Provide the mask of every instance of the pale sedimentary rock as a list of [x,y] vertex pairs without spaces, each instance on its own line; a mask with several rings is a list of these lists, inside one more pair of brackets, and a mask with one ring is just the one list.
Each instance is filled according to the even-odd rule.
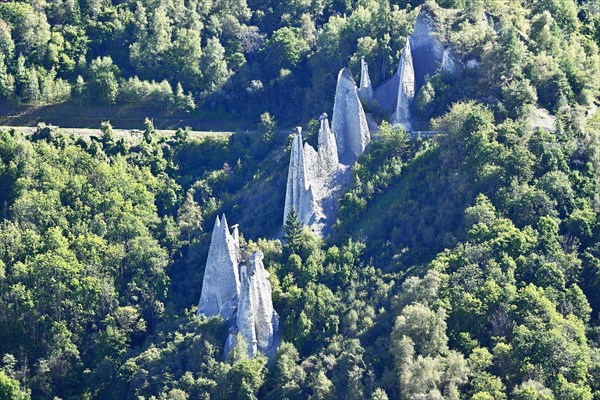
[[247,352],[248,356],[252,357],[256,354],[257,348],[257,342],[255,324],[255,319],[254,306],[252,296],[252,277],[246,264],[242,263],[240,270],[240,294],[237,312],[237,318],[236,322],[238,335],[244,338],[244,340],[247,346]]
[[422,10],[418,15],[412,35],[410,37],[412,55],[415,74],[415,83],[416,93],[420,89],[425,82],[425,75],[433,76],[440,68],[444,57],[444,46],[436,35],[439,30],[434,15],[428,11]]
[[227,321],[232,319],[236,312],[240,287],[238,266],[239,260],[239,241],[237,245],[233,236],[229,231],[226,218],[224,213],[221,220],[217,216],[214,227],[204,275],[201,295],[198,308],[198,315],[213,316],[218,315]]
[[278,330],[279,322],[279,317],[273,307],[271,285],[269,279],[269,274],[264,267],[263,260],[264,256],[262,251],[258,250],[251,255],[249,259],[250,294],[253,307],[254,324],[256,340],[258,349],[265,352],[272,347]]
[[434,16],[430,11],[422,10],[417,17],[413,33],[407,40],[396,74],[374,89],[374,99],[379,106],[390,115],[393,123],[404,125],[409,131],[411,127],[408,122],[410,117],[410,104],[425,82],[426,76],[432,76],[441,70],[454,75],[463,65],[451,47],[445,48],[438,36],[438,25]]
[[410,118],[411,118],[410,108],[415,96],[415,76],[411,51],[410,39],[408,39],[403,50],[397,72],[399,79],[399,86],[396,105],[396,109],[392,117],[392,123],[402,125],[407,131],[411,130]]
[[302,224],[310,227],[318,235],[325,234],[335,220],[337,213],[338,201],[341,190],[346,187],[350,180],[349,168],[339,163],[337,140],[329,126],[327,114],[320,115],[320,127],[318,139],[318,152],[307,143],[302,146],[301,128],[297,128],[293,141],[288,174],[284,212],[284,224],[293,206]]
[[349,69],[343,68],[338,75],[333,114],[332,121],[332,130],[335,136],[338,152],[339,159],[342,164],[349,165],[353,164],[359,156],[363,153],[370,142],[370,134],[365,114],[361,103],[359,99],[355,82]]
[[358,90],[358,94],[361,101],[368,103],[372,102],[374,98],[374,94],[368,70],[368,65],[362,57],[361,60],[361,67],[360,86]]
[[283,220],[284,224],[292,208],[294,208],[301,222],[306,225],[310,225],[315,219],[315,210],[316,208],[310,184],[307,178],[308,171],[306,167],[301,128],[296,127],[291,149],[290,161],[288,169],[288,176],[286,190],[286,195]]
[[445,72],[449,73],[450,74],[454,74],[458,71],[459,65],[459,64],[456,60],[456,59],[452,54],[452,50],[449,48],[444,49],[441,65],[441,69]]
[[398,92],[400,85],[400,79],[396,71],[392,77],[375,88],[374,92],[374,96],[375,102],[388,114],[386,115],[391,115],[395,112],[397,103],[398,96]]
[[[409,76],[412,72],[412,91],[414,97],[424,83],[426,75],[433,76],[441,66],[444,53],[444,47],[435,35],[437,25],[432,15],[428,12],[422,10],[418,15],[413,33],[406,41],[396,73],[389,79],[374,89],[374,98],[378,105],[390,115],[392,120],[397,119],[396,115],[399,103],[405,102],[399,98],[407,82],[403,83],[400,75],[404,70]],[[407,59],[410,53],[410,64]]]
[[230,233],[224,214],[221,219],[217,217],[213,231],[211,244],[208,255],[198,313],[205,316],[220,316],[228,322],[230,333],[225,344],[225,352],[228,353],[235,347],[236,337],[242,337],[247,346],[247,353],[251,358],[259,351],[272,357],[279,342],[279,317],[272,304],[272,292],[268,274],[263,263],[263,253],[259,250],[251,254],[247,260],[242,258],[242,253],[239,242],[239,232],[235,224]]
[[544,130],[548,132],[555,133],[556,131],[556,117],[550,114],[546,109],[538,107],[534,107],[532,114],[527,118],[527,123],[528,129],[533,130]]
[[474,69],[479,68],[480,64],[480,63],[478,60],[474,59],[470,59],[466,61],[465,65],[467,69]]
[[328,172],[330,172],[338,168],[339,161],[337,151],[336,139],[330,128],[327,114],[323,113],[319,118],[320,122],[320,127],[318,139],[318,154],[320,166]]
[[236,224],[231,227],[231,235],[235,245],[236,250],[237,262],[241,261],[241,255],[240,242],[238,226],[240,225]]
[[259,351],[266,354],[272,354],[279,341],[278,331],[279,327],[279,316],[273,308],[271,286],[269,280],[269,273],[265,270],[262,260],[265,255],[259,250],[251,254],[247,263],[243,262],[240,268],[240,294],[237,313],[236,325],[232,331],[227,346],[232,347],[238,335],[243,338],[247,348],[247,353],[251,358]]

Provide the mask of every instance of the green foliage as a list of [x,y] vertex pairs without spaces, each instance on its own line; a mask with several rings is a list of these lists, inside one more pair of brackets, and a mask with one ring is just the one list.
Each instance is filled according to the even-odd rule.
[[29,393],[21,391],[20,386],[18,381],[9,377],[0,369],[0,398],[8,400],[26,400],[30,399]]
[[266,112],[261,115],[260,120],[258,127],[259,134],[261,135],[261,140],[267,143],[271,143],[274,141],[277,130],[276,123],[273,117],[267,112]]
[[[335,85],[335,70],[347,65],[357,74],[362,56],[369,62],[372,82],[377,85],[394,74],[406,38],[410,33],[422,1],[393,2],[370,0],[353,3],[349,1],[283,2],[279,1],[251,2],[194,1],[186,5],[172,1],[152,2],[147,0],[122,2],[89,0],[85,4],[69,0],[53,0],[42,6],[21,2],[4,3],[0,11],[0,47],[16,90],[4,90],[4,96],[13,103],[21,102],[33,106],[69,101],[140,104],[172,112],[191,111],[198,104],[213,112],[227,112],[255,118],[266,109],[282,121],[308,119],[328,108]],[[565,105],[590,105],[600,88],[595,78],[600,72],[598,57],[598,14],[593,1],[551,0],[516,5],[484,1],[439,1],[444,8],[430,2],[424,7],[439,20],[440,35],[462,61],[479,61],[481,68],[465,69],[459,78],[440,73],[431,78],[418,94],[415,109],[426,124],[428,117],[440,116],[455,102],[475,98],[497,99],[499,115],[514,117],[527,115],[520,102],[536,103],[554,111]],[[27,73],[15,67],[21,57]],[[28,78],[34,69],[39,82]],[[78,75],[86,79],[84,89]]]
[[294,207],[292,207],[289,213],[286,217],[286,220],[284,226],[286,249],[289,254],[295,254],[299,253],[300,249],[302,228],[302,224],[299,219]]
[[110,57],[104,57],[93,60],[90,66],[90,83],[89,81],[90,99],[97,101],[112,104],[116,102],[119,88],[119,85],[117,80],[120,74],[119,68],[115,65]]
[[[248,1],[134,2],[50,0],[46,3],[7,2],[0,4],[0,102],[35,106],[70,101],[79,103],[136,104],[178,112],[201,108],[260,120],[258,132],[190,139],[188,129],[179,129],[173,138],[158,136],[151,118],[145,121],[142,139],[117,140],[109,121],[101,124],[101,138],[77,139],[43,124],[27,137],[12,131],[0,131],[0,354],[5,354],[0,373],[0,398],[296,399],[593,399],[600,393],[600,354],[598,343],[600,288],[598,118],[587,114],[599,94],[598,18],[594,3],[559,0],[502,3],[486,1],[390,2],[380,0],[308,2]],[[261,239],[280,235],[286,168],[284,135],[277,135],[277,126],[312,118],[331,106],[336,69],[347,65],[356,74],[361,56],[367,59],[375,86],[392,75],[420,5],[437,19],[440,37],[468,67],[453,75],[441,72],[427,78],[412,107],[418,124],[439,131],[434,137],[411,137],[401,128],[382,121],[376,138],[352,169],[353,185],[341,198],[334,234],[323,240],[302,226],[294,210],[285,220],[283,241]],[[282,340],[273,359],[222,353],[230,328],[219,318],[198,318],[195,311],[214,215],[223,211],[242,226],[244,248],[263,250]],[[530,128],[544,107],[557,119],[553,132]]]

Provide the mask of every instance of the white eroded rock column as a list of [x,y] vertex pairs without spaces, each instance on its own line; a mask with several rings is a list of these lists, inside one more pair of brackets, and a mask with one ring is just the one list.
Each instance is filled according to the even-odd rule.
[[370,134],[365,114],[361,103],[358,97],[357,90],[352,74],[348,68],[343,68],[338,75],[333,114],[332,121],[332,130],[335,136],[338,152],[340,162],[347,165],[353,164],[359,156],[363,153],[370,142]]
[[293,206],[301,222],[306,225],[310,224],[314,218],[314,202],[311,189],[307,177],[307,171],[304,158],[304,152],[302,140],[301,128],[297,126],[292,144],[286,189],[286,196],[284,210],[283,221],[284,225],[288,215]]
[[256,354],[257,348],[257,338],[255,324],[255,312],[253,296],[253,274],[245,263],[242,263],[240,271],[240,295],[238,305],[236,325],[237,323],[238,335],[243,337],[247,345],[248,356],[252,357]]
[[328,174],[338,168],[339,161],[337,151],[336,140],[330,128],[327,114],[323,113],[319,118],[320,122],[320,127],[318,139],[318,154],[320,167]]
[[263,260],[264,256],[262,251],[258,250],[251,255],[249,261],[249,270],[251,278],[250,294],[251,292],[254,314],[255,330],[258,349],[264,352],[272,346],[275,330],[273,323],[275,313],[272,302],[272,296],[271,285],[269,279],[269,274],[264,267]]
[[230,320],[234,315],[237,307],[239,292],[238,257],[238,251],[234,239],[230,233],[224,213],[221,220],[217,217],[215,223],[205,269],[201,295],[198,308],[198,315],[212,316],[219,315],[226,320]]
[[374,94],[368,70],[368,65],[362,57],[361,60],[361,67],[360,86],[358,90],[359,99],[366,103],[371,103],[374,99]]
[[415,96],[415,75],[411,50],[410,39],[407,39],[404,49],[402,53],[397,73],[399,77],[399,85],[396,109],[392,118],[392,123],[402,125],[407,131],[411,131],[410,116],[411,118],[410,108]]

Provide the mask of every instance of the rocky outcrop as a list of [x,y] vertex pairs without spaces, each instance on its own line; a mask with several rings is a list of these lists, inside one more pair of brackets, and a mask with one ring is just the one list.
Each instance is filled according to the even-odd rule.
[[543,130],[548,132],[555,133],[556,131],[556,117],[550,114],[545,108],[535,107],[532,112],[527,119],[527,126],[529,130]]
[[239,243],[229,231],[225,214],[221,218],[217,217],[215,223],[205,269],[201,295],[198,308],[198,314],[208,316],[221,316],[224,320],[229,321],[234,317],[237,307],[240,288],[238,267],[240,255],[239,250]]
[[413,64],[413,60],[411,50],[410,39],[408,39],[403,50],[397,72],[399,86],[396,104],[396,108],[392,117],[392,123],[401,125],[408,131],[412,130],[410,119],[411,117],[410,108],[415,96],[415,76]]
[[241,289],[236,321],[237,329],[235,331],[243,338],[247,348],[247,353],[251,358],[256,354],[257,348],[254,307],[252,299],[252,278],[247,266],[244,262],[240,267]]
[[410,37],[412,55],[415,74],[415,90],[417,93],[425,82],[425,75],[433,76],[441,67],[444,56],[444,46],[438,38],[437,33],[439,30],[434,15],[427,11],[421,10],[417,17],[413,33]]
[[391,115],[395,112],[397,103],[398,96],[400,85],[400,78],[397,73],[400,68],[398,68],[396,73],[390,78],[386,81],[381,84],[374,89],[374,97],[375,101],[387,115]]
[[332,130],[335,136],[340,163],[347,165],[352,165],[364,151],[370,142],[370,135],[365,114],[361,103],[359,99],[355,82],[349,69],[344,68],[339,72],[337,83],[332,120]]
[[408,38],[400,60],[396,74],[374,89],[374,100],[380,107],[390,115],[392,123],[403,125],[407,130],[411,130],[410,117],[410,105],[424,83],[427,75],[432,76],[440,70],[453,74],[464,67],[450,46],[445,48],[438,36],[439,31],[435,16],[429,11],[422,9],[417,17],[416,23],[412,35]]
[[279,324],[279,317],[273,307],[272,300],[272,292],[269,278],[269,274],[264,267],[263,260],[264,256],[262,251],[258,250],[251,255],[249,259],[249,266],[250,290],[252,305],[254,312],[254,327],[256,335],[257,346],[260,351],[267,352],[273,345],[276,341]]
[[306,225],[312,224],[318,217],[318,207],[316,206],[308,176],[307,165],[306,167],[301,127],[296,127],[291,149],[290,161],[288,169],[288,177],[287,182],[283,221],[284,224],[292,208],[294,208],[301,222]]
[[361,101],[365,103],[371,103],[374,99],[374,94],[368,70],[368,65],[362,57],[361,60],[361,65],[360,86],[358,90],[358,95]]
[[279,342],[279,317],[272,304],[272,295],[269,274],[265,269],[262,261],[264,256],[259,249],[250,256],[248,262],[242,262],[240,269],[240,284],[241,288],[237,316],[236,324],[228,340],[229,346],[235,345],[236,336],[242,337],[247,347],[247,353],[251,358],[259,351],[264,354],[272,355]]
[[318,149],[319,165],[323,168],[322,172],[329,173],[335,171],[338,167],[339,162],[335,137],[330,128],[327,114],[323,113],[319,118],[320,123],[320,127],[318,139]]
[[320,126],[318,138],[318,151],[308,144],[301,146],[302,140],[301,127],[296,128],[291,151],[284,211],[284,224],[293,206],[302,224],[310,227],[318,235],[326,234],[336,218],[339,198],[343,189],[348,186],[351,179],[349,168],[339,162],[337,140],[330,127],[326,113],[320,116]]
[[445,48],[443,54],[441,64],[441,70],[445,72],[450,74],[454,74],[458,71],[459,67],[459,61],[457,61],[457,57],[454,56],[451,48]]
[[279,317],[272,304],[272,294],[269,276],[262,261],[264,256],[260,250],[253,253],[246,259],[242,256],[237,225],[233,225],[231,234],[224,214],[220,220],[217,216],[214,228],[205,271],[198,313],[205,316],[220,316],[228,322],[230,333],[224,346],[227,354],[235,347],[236,337],[242,337],[247,346],[247,353],[251,358],[259,351],[272,357],[279,342]]

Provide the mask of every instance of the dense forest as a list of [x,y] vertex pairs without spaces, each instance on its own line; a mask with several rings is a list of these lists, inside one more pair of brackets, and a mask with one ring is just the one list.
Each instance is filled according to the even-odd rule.
[[[205,110],[257,117],[266,110],[280,118],[311,118],[331,106],[337,70],[347,65],[358,74],[360,57],[365,57],[371,66],[371,78],[375,85],[390,76],[396,68],[406,37],[412,29],[420,1],[360,0],[269,1],[239,0],[140,1],[78,0],[31,0],[0,2],[0,102],[32,106],[68,102],[76,104],[143,104],[161,109],[191,110],[198,106]],[[565,101],[590,102],[596,89],[598,69],[593,57],[600,40],[600,26],[597,1],[536,0],[532,2],[469,0],[439,0],[446,24],[442,33],[444,41],[453,43],[459,55],[465,58],[476,58],[487,67],[483,76],[467,76],[470,85],[455,85],[433,76],[418,105],[424,114],[442,114],[450,101],[493,95],[507,97],[503,104],[511,117],[518,117],[522,103],[532,103],[535,96],[547,109],[554,109]],[[479,20],[483,9],[494,21],[494,30]]]
[[[0,135],[0,399],[350,399],[599,400],[600,394],[600,1],[596,0],[410,0],[32,0],[0,2],[0,107],[17,104],[31,107],[68,102],[75,104],[145,104],[162,109],[219,112],[251,119],[257,130],[192,139],[184,127],[169,137],[159,136],[148,118],[141,138],[132,140],[116,136],[109,121],[102,124],[98,137],[84,138],[41,124],[31,136],[6,128]],[[316,144],[319,114],[332,108],[338,70],[347,65],[358,79],[361,57],[367,59],[374,86],[393,75],[419,10],[425,8],[440,20],[440,40],[453,48],[458,58],[477,66],[454,74],[440,72],[428,77],[413,102],[414,116],[437,135],[415,136],[382,120],[381,111],[366,103],[363,107],[380,123],[376,138],[352,168],[353,184],[340,200],[340,210],[331,236],[319,238],[292,215],[281,229],[291,138],[279,128],[303,120],[307,143]],[[240,225],[245,247],[263,250],[283,339],[274,358],[223,352],[228,329],[222,318],[196,316],[213,222],[221,212]],[[553,129],[541,129],[535,124],[543,110],[555,120]]]

